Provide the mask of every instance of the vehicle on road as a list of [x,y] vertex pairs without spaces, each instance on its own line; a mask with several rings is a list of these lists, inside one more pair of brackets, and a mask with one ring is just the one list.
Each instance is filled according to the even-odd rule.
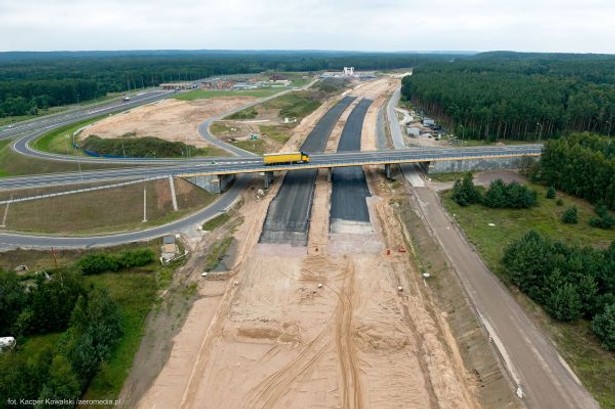
[[302,163],[306,163],[310,161],[309,155],[305,153],[300,151],[301,152],[281,153],[267,154],[263,155],[263,160],[265,165],[277,165],[281,164]]

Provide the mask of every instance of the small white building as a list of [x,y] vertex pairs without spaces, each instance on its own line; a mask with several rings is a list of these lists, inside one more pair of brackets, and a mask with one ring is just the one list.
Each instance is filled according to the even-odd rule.
[[420,129],[417,127],[406,127],[406,131],[409,137],[418,137],[420,134]]
[[425,117],[422,122],[422,125],[425,126],[431,126],[435,125],[435,120],[427,117]]

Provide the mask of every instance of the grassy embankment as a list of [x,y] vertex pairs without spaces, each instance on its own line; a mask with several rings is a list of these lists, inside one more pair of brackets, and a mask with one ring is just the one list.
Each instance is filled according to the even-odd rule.
[[[232,143],[239,148],[255,153],[260,154],[278,151],[289,139],[293,128],[305,117],[320,107],[326,95],[315,91],[301,91],[286,94],[237,112],[224,119],[238,121],[260,119],[269,119],[273,118],[281,123],[272,122],[268,125],[258,125],[259,138],[255,140],[239,140],[239,138],[248,136],[246,130],[241,128],[241,123],[214,123],[211,128],[211,132],[221,138],[231,138]],[[287,124],[282,122],[286,117],[295,121]]]
[[[502,209],[492,209],[478,205],[462,207],[452,201],[450,191],[442,194],[442,202],[456,220],[492,271],[502,278],[502,269],[500,262],[504,250],[511,241],[519,238],[532,229],[543,235],[572,244],[606,247],[615,237],[615,231],[593,228],[588,225],[588,219],[594,215],[593,206],[586,201],[558,192],[556,196],[563,201],[563,205],[557,207],[557,201],[544,198],[547,190],[544,186],[528,184],[538,192],[539,206],[524,210]],[[590,323],[584,320],[568,323],[553,320],[535,303],[527,297],[511,288],[511,292],[526,310],[548,333],[553,341],[557,344],[559,351],[603,408],[615,409],[615,353],[610,353],[603,349],[590,328]],[[574,205],[578,210],[578,225],[562,224],[560,218],[565,209]],[[444,181],[455,179],[443,174],[437,178]],[[493,228],[489,223],[496,224]]]
[[[11,204],[7,214],[6,229],[27,232],[62,234],[94,234],[143,229],[165,224],[194,212],[212,203],[216,196],[190,184],[182,179],[175,180],[179,211],[173,211],[168,179],[163,179],[108,189]],[[143,192],[146,188],[147,204],[147,222],[143,222]]]
[[174,98],[178,100],[189,101],[212,98],[233,96],[234,97],[242,97],[240,96],[262,98],[276,94],[284,90],[279,88],[261,88],[263,89],[245,90],[196,90],[177,95]]

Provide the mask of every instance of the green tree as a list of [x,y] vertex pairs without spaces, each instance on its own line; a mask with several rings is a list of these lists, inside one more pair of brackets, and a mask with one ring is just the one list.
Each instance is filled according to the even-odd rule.
[[[38,408],[61,408],[72,409],[76,405],[68,403],[66,404],[56,403],[60,400],[75,401],[81,395],[81,388],[80,383],[69,362],[65,356],[61,355],[56,355],[52,360],[48,376],[39,396],[39,400],[43,400],[42,404],[35,406]],[[57,401],[49,405],[45,401],[47,399]]]
[[601,341],[603,348],[610,350],[615,350],[615,302],[605,307],[604,311],[601,313],[596,315],[592,321],[592,329]]
[[555,199],[556,197],[556,190],[553,186],[549,186],[549,187],[546,193],[546,198],[549,199]]
[[566,283],[556,288],[552,288],[552,293],[546,297],[545,303],[545,307],[551,316],[561,321],[570,321],[578,319],[581,315],[582,303],[576,286],[570,283]]
[[18,276],[13,272],[5,272],[0,269],[0,333],[5,334],[11,334],[13,330],[13,326],[19,315],[29,301],[24,286],[22,286]]
[[565,210],[561,217],[561,221],[566,224],[576,224],[578,221],[577,211],[576,207],[573,206]]
[[473,182],[473,176],[471,172],[467,172],[461,180],[457,180],[454,185],[453,189],[452,198],[455,202],[461,206],[466,206],[477,203],[480,203],[481,199],[481,194],[475,186]]

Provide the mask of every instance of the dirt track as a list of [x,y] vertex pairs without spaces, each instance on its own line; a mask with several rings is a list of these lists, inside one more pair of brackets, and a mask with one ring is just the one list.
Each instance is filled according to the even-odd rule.
[[[201,281],[200,292],[203,298],[195,304],[182,331],[177,337],[169,360],[153,385],[140,402],[140,408],[416,408],[479,408],[473,394],[474,383],[458,357],[457,347],[434,306],[424,296],[423,282],[410,259],[402,229],[375,172],[367,171],[368,182],[374,196],[368,200],[373,231],[361,234],[328,234],[328,223],[330,186],[324,174],[318,174],[308,248],[257,243],[268,204],[279,184],[275,184],[264,200],[257,200],[247,192],[241,211],[245,221],[235,236],[239,243],[236,262],[229,281]],[[364,85],[354,92],[374,99],[391,86],[384,80]]]

